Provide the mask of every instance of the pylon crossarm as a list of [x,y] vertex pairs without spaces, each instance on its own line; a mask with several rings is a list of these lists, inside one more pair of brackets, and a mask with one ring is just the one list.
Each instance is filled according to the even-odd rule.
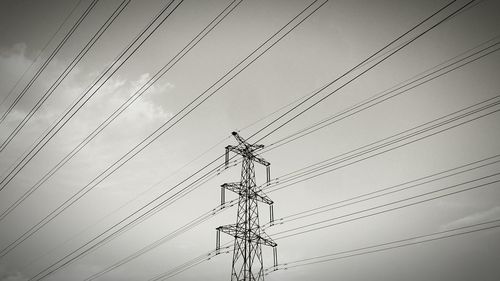
[[254,149],[250,148],[249,150],[247,147],[235,146],[228,146],[226,147],[227,151],[230,151],[240,155],[244,157],[251,158],[255,157],[253,154]]
[[258,191],[256,191],[252,190],[248,191],[242,186],[241,182],[235,182],[231,183],[225,183],[221,185],[221,187],[237,194],[245,194],[243,193],[248,192],[250,193],[249,197],[251,198],[255,198],[257,200],[261,202],[269,205],[273,204],[273,201],[265,194],[264,194],[262,190]]
[[215,229],[217,229],[217,230],[227,234],[234,237],[239,238],[243,235],[240,235],[239,232],[241,232],[237,226],[233,224],[230,225],[221,226]]
[[226,145],[226,150],[229,151],[230,151],[234,152],[238,154],[242,154],[243,151],[236,146],[228,145],[227,147]]
[[234,182],[232,183],[225,183],[221,185],[221,187],[230,191],[232,191],[238,194],[242,194],[243,190],[241,183],[242,182]]
[[245,236],[245,230],[233,224],[231,225],[227,225],[218,227],[217,230],[218,230],[236,238],[240,239],[244,239],[259,244],[265,245],[273,247],[278,245],[266,234],[262,231],[250,230]]

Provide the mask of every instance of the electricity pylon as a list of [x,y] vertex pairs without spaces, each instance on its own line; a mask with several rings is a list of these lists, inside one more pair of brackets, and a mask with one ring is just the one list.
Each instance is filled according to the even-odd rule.
[[267,180],[269,184],[270,176],[270,163],[255,155],[255,151],[262,149],[263,145],[250,144],[235,132],[231,132],[238,142],[237,146],[226,146],[225,164],[227,168],[229,160],[229,151],[239,154],[243,157],[241,175],[241,181],[234,183],[226,183],[221,186],[221,204],[225,204],[225,189],[238,193],[239,197],[236,224],[221,226],[217,228],[216,249],[220,249],[220,233],[221,231],[234,237],[234,243],[232,264],[231,281],[264,281],[263,261],[261,245],[273,246],[274,265],[277,266],[277,253],[276,248],[277,244],[268,236],[264,232],[260,227],[259,223],[258,206],[258,201],[270,205],[270,220],[273,221],[273,201],[266,196],[262,191],[257,189],[255,176],[254,161],[265,166],[266,166]]

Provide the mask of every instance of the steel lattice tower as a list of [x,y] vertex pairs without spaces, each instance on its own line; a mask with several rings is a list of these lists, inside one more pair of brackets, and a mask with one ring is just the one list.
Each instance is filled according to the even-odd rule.
[[262,250],[261,245],[265,245],[273,247],[274,265],[277,265],[277,260],[276,243],[264,233],[259,224],[258,201],[270,205],[270,220],[273,221],[273,201],[268,198],[262,191],[257,189],[255,174],[254,161],[265,166],[266,166],[267,178],[268,183],[270,179],[270,163],[255,155],[254,152],[263,148],[263,145],[252,145],[247,142],[234,131],[232,134],[238,142],[238,146],[226,146],[226,152],[225,163],[227,168],[229,160],[229,152],[231,151],[241,155],[243,157],[241,175],[241,181],[234,183],[226,183],[221,186],[221,204],[225,204],[225,189],[238,193],[239,197],[236,224],[221,226],[217,228],[216,248],[220,250],[220,233],[221,231],[234,237],[234,243],[232,264],[231,281],[264,281],[264,276]]

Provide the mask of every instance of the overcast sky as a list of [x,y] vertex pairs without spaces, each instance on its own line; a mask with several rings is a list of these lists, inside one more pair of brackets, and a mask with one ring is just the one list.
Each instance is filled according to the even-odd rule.
[[[26,241],[0,259],[0,280],[27,280],[223,154],[225,145],[236,145],[230,131],[238,130],[247,138],[278,116],[269,114],[305,96],[334,79],[448,3],[444,1],[379,0],[329,1],[265,54],[158,139]],[[228,17],[89,144],[4,219],[0,221],[0,249],[4,249],[189,103],[313,1],[297,0],[243,1]],[[499,95],[500,52],[494,52],[447,74],[262,155],[271,165],[272,179],[382,139]],[[270,193],[276,219],[402,183],[496,155],[500,153],[500,117],[497,105],[433,131],[487,114],[491,114],[382,154]],[[177,53],[231,2],[224,0],[185,0],[146,42],[0,193],[0,211],[5,211]],[[437,241],[274,272],[265,280],[437,280],[442,281],[497,280],[500,275],[500,230],[496,228]],[[279,264],[500,219],[500,183],[495,183],[389,212],[277,240]],[[456,56],[477,47],[498,44],[500,32],[500,0],[482,0],[432,30],[260,142],[266,145],[348,108]],[[0,17],[0,113],[4,113],[91,1],[82,0],[31,69],[40,51],[79,1],[57,1],[1,0]],[[10,144],[0,154],[0,171],[3,180],[16,161],[137,35],[167,1],[132,1]],[[83,280],[153,242],[220,204],[220,184],[239,181],[241,167],[235,166],[211,178],[194,191],[98,249],[49,276],[45,280]],[[215,248],[215,227],[235,223],[236,211],[232,207],[97,280],[147,280]],[[88,16],[0,126],[0,140],[4,141],[121,1],[100,0]],[[400,200],[497,173],[500,167],[498,163],[407,190],[268,228],[268,235]],[[224,253],[168,280],[230,280],[231,254]],[[498,175],[442,192],[404,202],[409,203],[500,179]],[[414,34],[415,35],[468,2],[459,0]],[[294,112],[299,112],[356,74],[338,82]],[[272,266],[272,250],[263,246],[265,268]],[[268,206],[260,204],[261,224],[268,222]],[[257,183],[265,182],[265,170],[257,167]],[[28,68],[27,72],[11,95],[7,95]],[[227,200],[236,199],[236,194],[226,193]],[[223,233],[222,243],[233,240]],[[255,136],[254,141],[265,135],[268,130]]]

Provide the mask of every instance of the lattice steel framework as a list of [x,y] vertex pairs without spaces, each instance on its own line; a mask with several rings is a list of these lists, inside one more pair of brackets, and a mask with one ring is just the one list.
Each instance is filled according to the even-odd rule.
[[231,132],[238,142],[238,146],[227,146],[226,151],[225,164],[228,165],[230,151],[239,154],[243,157],[241,175],[241,181],[234,183],[226,183],[221,186],[221,204],[225,204],[225,189],[238,193],[239,197],[236,224],[221,226],[217,228],[216,248],[220,250],[220,231],[235,237],[234,244],[232,264],[231,281],[264,281],[263,261],[261,244],[273,247],[274,265],[277,265],[277,255],[276,248],[277,244],[268,236],[264,232],[260,227],[259,223],[258,202],[268,204],[270,208],[270,220],[273,221],[273,201],[266,196],[262,191],[257,189],[255,174],[254,161],[266,167],[267,179],[268,183],[270,179],[270,163],[255,155],[256,151],[262,149],[263,145],[250,144],[235,132]]

